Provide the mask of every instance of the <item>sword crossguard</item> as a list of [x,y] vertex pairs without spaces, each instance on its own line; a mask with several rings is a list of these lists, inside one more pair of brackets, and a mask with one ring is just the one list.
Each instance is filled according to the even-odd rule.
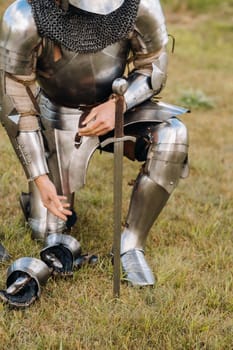
[[109,144],[112,143],[120,142],[123,141],[123,142],[128,141],[136,142],[136,137],[128,135],[124,135],[123,137],[112,137],[108,138],[102,142],[100,143],[100,147],[103,148]]

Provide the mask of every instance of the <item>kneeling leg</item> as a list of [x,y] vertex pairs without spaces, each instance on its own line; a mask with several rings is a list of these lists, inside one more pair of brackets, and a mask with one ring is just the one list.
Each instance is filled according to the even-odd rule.
[[126,276],[126,279],[134,285],[153,285],[155,281],[152,272],[147,263],[144,256],[144,248],[149,231],[165,205],[171,194],[177,185],[179,180],[183,175],[187,166],[188,138],[187,131],[184,125],[176,118],[171,118],[168,121],[157,126],[154,131],[151,145],[148,151],[146,163],[137,178],[133,190],[125,228],[122,234],[121,245],[121,258],[122,266]]

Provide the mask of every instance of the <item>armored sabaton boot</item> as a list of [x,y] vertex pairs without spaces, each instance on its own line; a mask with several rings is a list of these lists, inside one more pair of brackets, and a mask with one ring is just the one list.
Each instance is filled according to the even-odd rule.
[[6,290],[0,290],[0,297],[4,302],[13,307],[19,308],[23,308],[31,305],[34,301],[40,297],[41,293],[41,285],[45,285],[48,279],[51,275],[51,271],[47,265],[42,261],[38,259],[30,257],[23,257],[18,259],[8,268],[7,273]]
[[155,279],[152,272],[145,259],[144,250],[145,242],[149,231],[155,220],[163,208],[169,198],[169,194],[160,186],[153,181],[146,175],[140,174],[137,179],[133,191],[126,226],[122,234],[121,243],[121,261],[125,279],[135,285],[143,286],[155,284]]
[[160,213],[178,182],[180,177],[187,177],[187,163],[188,137],[186,128],[177,118],[170,118],[167,123],[163,123],[157,126],[154,131],[152,142],[147,155],[147,160],[135,183],[132,195],[125,228],[123,231],[121,241],[121,259],[122,267],[126,280],[135,286],[149,286],[155,284],[155,279],[152,272],[145,259],[144,252],[145,243],[150,229]]

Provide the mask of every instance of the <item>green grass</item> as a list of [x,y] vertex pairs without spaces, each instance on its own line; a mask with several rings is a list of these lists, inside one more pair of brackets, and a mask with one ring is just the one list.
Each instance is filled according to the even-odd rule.
[[[147,258],[158,279],[155,289],[134,289],[124,284],[121,285],[121,298],[117,301],[112,299],[112,266],[108,255],[112,245],[112,156],[108,154],[96,154],[90,166],[86,187],[76,196],[76,208],[80,219],[72,234],[80,241],[84,252],[99,253],[100,263],[95,267],[87,267],[75,272],[72,279],[50,279],[42,291],[41,298],[28,309],[15,311],[0,303],[0,349],[21,350],[88,350],[92,349],[99,350],[233,350],[233,189],[232,185],[233,163],[233,151],[232,130],[233,123],[232,90],[232,28],[230,15],[224,18],[215,14],[191,18],[186,14],[179,14],[179,22],[168,16],[168,29],[176,38],[176,53],[170,55],[169,71],[167,85],[162,95],[164,101],[177,104],[185,92],[201,91],[208,100],[215,101],[212,109],[206,109],[192,104],[192,113],[181,118],[188,127],[190,134],[190,177],[181,181],[151,232],[146,249]],[[39,257],[41,244],[31,241],[30,231],[24,224],[18,201],[19,192],[27,189],[25,178],[2,126],[0,132],[1,161],[0,166],[0,239],[10,252],[12,258],[9,262],[0,264],[0,287],[5,288],[6,270],[10,263],[22,256]],[[124,187],[123,216],[126,216],[131,187],[126,184],[137,175],[139,164],[124,160]]]
[[182,1],[176,0],[162,0],[161,3],[166,7],[171,10],[174,11],[182,11],[186,10],[195,12],[196,13],[205,13],[210,11],[214,9],[215,10],[221,9],[225,7],[226,6],[230,5],[230,1],[218,0],[186,0]]
[[192,90],[184,91],[182,94],[179,100],[177,101],[181,104],[187,106],[190,110],[193,109],[210,109],[214,108],[215,105],[213,99],[212,99],[204,94],[203,91],[199,90],[194,91],[194,90],[190,89]]

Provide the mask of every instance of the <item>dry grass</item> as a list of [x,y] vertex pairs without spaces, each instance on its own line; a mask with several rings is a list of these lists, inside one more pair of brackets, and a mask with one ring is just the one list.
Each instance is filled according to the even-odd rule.
[[[96,154],[89,169],[88,186],[77,195],[76,205],[80,220],[72,234],[82,242],[83,250],[100,254],[100,263],[94,268],[85,268],[75,273],[71,280],[50,280],[43,290],[39,301],[26,310],[14,311],[0,303],[0,349],[29,350],[96,349],[135,350],[195,350],[233,350],[233,234],[233,198],[232,175],[233,171],[232,108],[232,50],[230,16],[223,19],[215,14],[214,21],[207,17],[188,21],[168,22],[169,31],[175,35],[177,43],[175,53],[170,59],[168,82],[162,100],[175,103],[181,99],[185,91],[201,91],[216,104],[213,109],[193,108],[192,114],[181,117],[190,130],[190,177],[181,182],[153,229],[149,238],[146,253],[152,267],[159,279],[155,289],[134,289],[122,284],[120,300],[112,300],[112,267],[108,256],[112,241],[112,156],[107,154]],[[1,198],[0,239],[12,255],[11,261],[22,256],[39,256],[40,244],[31,241],[29,230],[25,227],[17,199],[20,192],[26,189],[25,178],[2,127],[0,133],[1,162],[0,167],[0,194]],[[125,160],[124,175],[124,200],[123,213],[126,214],[129,196],[131,189],[126,183],[137,174],[139,164]],[[6,269],[9,263],[0,264],[0,285],[4,288]]]

